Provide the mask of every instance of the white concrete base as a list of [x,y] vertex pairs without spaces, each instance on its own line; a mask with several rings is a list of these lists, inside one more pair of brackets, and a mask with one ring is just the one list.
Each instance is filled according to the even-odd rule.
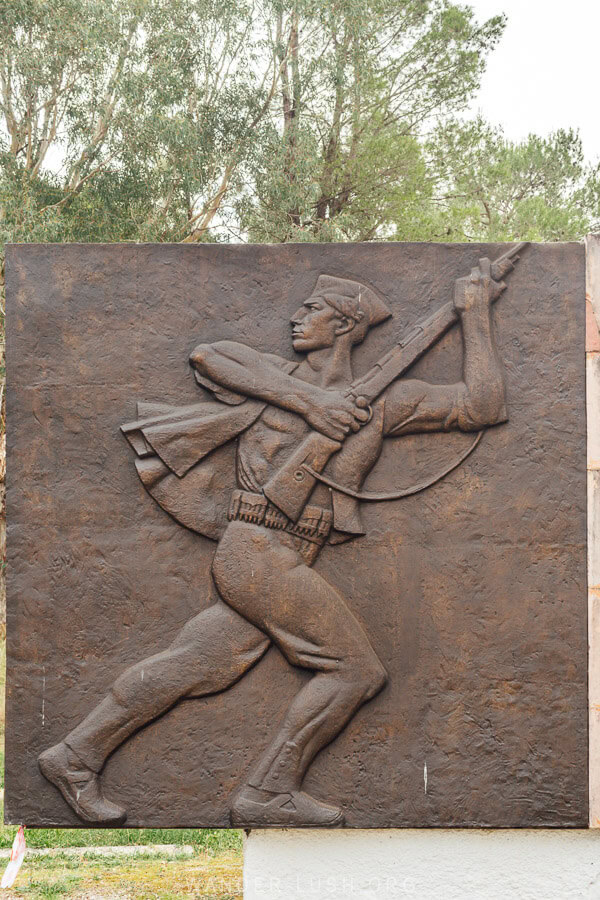
[[468,830],[464,829],[348,830],[269,830],[253,830],[244,842],[244,900],[402,900],[407,897],[421,900],[557,900],[600,900],[600,833],[595,830]]

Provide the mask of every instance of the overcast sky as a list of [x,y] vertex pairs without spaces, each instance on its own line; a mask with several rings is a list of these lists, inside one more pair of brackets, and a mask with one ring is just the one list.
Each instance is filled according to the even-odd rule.
[[600,20],[600,0],[467,0],[481,20],[502,12],[508,16],[508,22],[503,39],[489,58],[481,89],[472,106],[472,112],[481,111],[487,120],[502,125],[509,139],[520,139],[532,131],[543,135],[559,128],[579,128],[587,158],[594,161],[600,158],[600,76],[599,72]]

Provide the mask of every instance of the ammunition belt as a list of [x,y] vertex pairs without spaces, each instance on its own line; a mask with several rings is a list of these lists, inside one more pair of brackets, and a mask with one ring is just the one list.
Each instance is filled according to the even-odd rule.
[[295,523],[283,513],[263,495],[243,490],[233,490],[228,513],[229,521],[243,521],[274,529],[282,530],[304,540],[321,545],[325,543],[331,529],[333,518],[331,511],[315,506],[306,506],[299,520]]

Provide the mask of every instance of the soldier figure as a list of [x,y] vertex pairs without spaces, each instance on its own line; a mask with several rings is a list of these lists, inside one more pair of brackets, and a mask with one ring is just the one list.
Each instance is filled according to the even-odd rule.
[[[212,435],[210,447],[237,438],[236,487],[212,565],[212,574],[220,599],[188,622],[169,648],[124,670],[100,704],[59,743],[39,756],[40,769],[84,821],[106,825],[124,822],[127,812],[103,797],[99,775],[109,755],[136,730],[184,699],[225,691],[262,657],[272,641],[290,663],[314,673],[294,699],[284,720],[248,780],[233,799],[230,818],[234,826],[293,825],[333,826],[343,823],[343,811],[302,792],[302,781],[315,755],[339,734],[359,708],[382,689],[388,677],[363,627],[337,590],[312,568],[322,546],[362,534],[356,499],[343,495],[332,509],[331,490],[319,484],[297,522],[290,519],[262,493],[264,486],[312,430],[343,444],[326,471],[356,493],[379,456],[383,438],[431,431],[473,431],[506,420],[503,373],[494,340],[490,307],[496,288],[488,260],[482,260],[469,277],[457,281],[453,301],[461,323],[464,353],[462,382],[439,386],[416,380],[398,379],[369,407],[344,393],[352,381],[352,350],[372,328],[392,315],[377,292],[355,281],[321,274],[313,292],[291,319],[293,349],[304,356],[299,365],[231,341],[198,345],[189,357],[200,383],[216,396],[219,410],[209,417],[207,404],[193,434]],[[135,448],[134,434],[138,434],[139,474],[150,492],[171,513],[162,484],[178,487],[203,454],[190,455],[188,416],[164,412],[124,428]]]

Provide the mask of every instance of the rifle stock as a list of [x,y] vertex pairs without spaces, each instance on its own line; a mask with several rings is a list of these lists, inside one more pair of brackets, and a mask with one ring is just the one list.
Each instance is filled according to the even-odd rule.
[[332,455],[342,447],[342,443],[333,440],[318,432],[312,432],[302,442],[287,461],[268,482],[263,489],[264,495],[295,522],[299,519],[317,481],[304,467],[305,464],[315,471],[322,472]]
[[[449,302],[428,318],[413,328],[408,335],[379,360],[365,375],[354,381],[346,393],[356,399],[363,398],[370,404],[396,379],[402,375],[459,320],[453,303]],[[317,482],[316,478],[304,469],[305,464],[320,474],[333,454],[341,448],[341,443],[330,439],[318,432],[312,432],[304,440],[287,461],[263,487],[264,495],[295,522],[298,520]],[[492,263],[491,274],[495,287],[493,301],[497,299],[506,287],[502,279],[513,269],[519,253],[528,243],[523,242],[516,245]]]

